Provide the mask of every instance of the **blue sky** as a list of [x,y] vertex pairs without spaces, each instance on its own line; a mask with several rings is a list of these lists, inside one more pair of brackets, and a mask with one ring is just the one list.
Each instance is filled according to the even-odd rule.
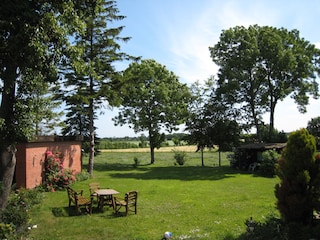
[[[122,35],[132,37],[129,42],[122,44],[122,51],[135,56],[140,56],[144,59],[153,59],[165,66],[179,77],[180,81],[189,85],[196,80],[202,81],[217,73],[217,67],[211,60],[208,48],[215,45],[219,40],[219,36],[222,30],[237,26],[246,26],[256,24],[263,26],[283,27],[289,30],[298,29],[302,37],[320,48],[320,33],[319,29],[320,1],[316,0],[301,1],[297,0],[197,0],[117,0],[119,12],[127,18],[117,24],[125,26]],[[296,106],[292,100],[288,98],[277,105],[275,112],[275,126],[278,130],[293,131],[306,126],[308,121],[312,118],[320,116],[320,100],[311,99],[306,114],[299,113]],[[95,123],[99,137],[114,137],[137,136],[142,134],[136,133],[127,126],[114,126],[112,118],[117,115],[117,109],[105,111]],[[128,63],[123,63],[116,66],[120,70],[125,69]],[[264,119],[268,124],[268,114]]]

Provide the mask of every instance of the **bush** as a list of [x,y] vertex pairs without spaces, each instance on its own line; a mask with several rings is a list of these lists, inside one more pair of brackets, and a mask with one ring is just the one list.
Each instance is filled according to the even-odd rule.
[[186,153],[183,151],[174,151],[174,159],[175,159],[177,164],[180,165],[184,165],[184,164],[186,160]]
[[269,176],[274,176],[275,174],[276,167],[279,159],[281,156],[277,151],[273,150],[267,150],[269,151],[265,151],[262,153],[262,157],[261,162],[259,167],[259,171],[262,171],[260,172]]
[[4,223],[0,223],[0,235],[1,239],[8,239],[12,238],[13,234],[14,236],[15,230],[15,226],[13,224],[9,223],[10,224]]
[[43,198],[42,191],[38,189],[27,190],[25,189],[20,189],[10,195],[6,209],[0,212],[0,218],[2,222],[0,225],[0,235],[1,239],[18,239],[18,236],[28,235],[28,225],[30,221],[29,210],[36,204],[40,204]]
[[75,182],[76,178],[73,174],[72,170],[64,168],[63,163],[63,158],[62,154],[58,151],[54,153],[50,151],[46,151],[45,170],[45,175],[44,186],[48,191],[52,191],[64,189],[65,188],[74,182]]
[[80,172],[75,175],[76,181],[84,181],[90,178],[90,174],[85,170],[82,170],[82,172]]
[[135,156],[133,160],[134,160],[133,168],[134,166],[136,168],[140,163],[139,159],[136,157]]
[[246,220],[245,222],[247,233],[245,237],[245,239],[273,239],[271,240],[283,239],[282,236],[283,233],[280,232],[281,220],[278,218],[272,213],[270,213],[270,214],[266,216],[266,220],[263,222],[256,222],[251,218]]
[[251,218],[246,220],[245,222],[247,233],[238,238],[240,240],[244,239],[259,240],[263,239],[282,240],[286,240],[291,239],[289,240],[313,239],[317,239],[316,237],[320,236],[320,224],[308,225],[304,225],[300,223],[294,223],[284,224],[278,217],[271,213],[271,214],[267,215],[264,222],[254,222]]

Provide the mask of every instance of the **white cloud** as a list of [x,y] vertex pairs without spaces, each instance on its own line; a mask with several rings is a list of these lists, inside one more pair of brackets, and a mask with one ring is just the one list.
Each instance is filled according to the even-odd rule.
[[[262,5],[261,3],[251,2],[244,6],[240,1],[212,2],[208,1],[207,4],[193,10],[192,14],[189,12],[178,11],[173,17],[162,22],[162,28],[163,34],[162,40],[163,48],[169,50],[165,64],[179,76],[184,81],[190,83],[198,80],[202,81],[207,79],[212,75],[216,75],[218,68],[212,61],[209,50],[209,46],[213,46],[218,42],[221,30],[240,25],[247,26],[255,24],[268,25],[272,24],[277,18],[275,11],[268,10],[266,5]],[[267,14],[260,14],[263,12]]]

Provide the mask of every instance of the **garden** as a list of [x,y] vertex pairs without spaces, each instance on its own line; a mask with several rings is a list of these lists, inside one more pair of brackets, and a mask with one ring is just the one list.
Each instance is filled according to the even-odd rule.
[[[273,150],[264,151],[259,166],[256,170],[231,167],[230,163],[233,153],[229,152],[220,153],[213,149],[199,153],[185,147],[168,147],[156,152],[156,160],[154,164],[149,164],[150,154],[146,151],[120,150],[101,151],[95,158],[93,177],[84,171],[75,175],[63,166],[63,157],[60,152],[46,152],[44,181],[43,185],[31,190],[19,189],[12,193],[7,207],[1,214],[0,234],[2,239],[113,239],[218,239],[227,240],[262,239],[285,240],[316,239],[320,234],[320,209],[318,204],[320,197],[319,187],[320,155],[316,151],[315,140],[304,128],[291,134],[286,147],[282,152],[281,156]],[[118,198],[131,191],[138,194],[138,203],[135,211],[124,214],[118,213]],[[81,192],[81,202],[86,208],[81,209],[77,206],[70,206],[72,193],[74,205],[77,203],[76,192]],[[106,205],[100,200],[110,196],[111,192],[117,199],[110,202]],[[101,189],[95,191],[93,196],[92,185],[98,185]],[[86,199],[92,198],[93,206]],[[85,163],[83,169],[88,167]]]
[[278,216],[275,207],[274,185],[280,181],[275,177],[266,177],[230,168],[227,153],[222,153],[222,166],[218,168],[218,153],[214,151],[205,151],[205,167],[201,166],[200,153],[186,152],[184,165],[175,164],[174,152],[157,152],[155,164],[149,165],[150,154],[146,152],[103,152],[95,158],[94,177],[75,182],[72,187],[77,190],[84,190],[84,195],[89,196],[88,183],[93,182],[99,182],[101,187],[116,189],[121,197],[129,190],[137,190],[139,194],[138,199],[138,214],[130,214],[126,217],[115,216],[111,208],[106,207],[100,213],[94,204],[92,215],[87,214],[75,215],[72,209],[68,209],[68,199],[66,191],[45,192],[42,203],[34,206],[31,211],[30,234],[29,239],[161,239],[165,231],[170,231],[173,235],[172,239],[247,239],[248,236],[246,222],[251,216],[254,221],[265,222],[271,216]]

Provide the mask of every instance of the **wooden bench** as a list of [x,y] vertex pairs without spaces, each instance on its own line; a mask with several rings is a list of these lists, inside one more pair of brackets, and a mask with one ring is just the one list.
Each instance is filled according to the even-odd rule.
[[92,213],[92,207],[93,197],[92,197],[89,199],[84,196],[83,195],[83,190],[82,190],[79,192],[77,192],[70,187],[67,187],[67,190],[69,202],[69,210],[73,202],[74,206],[75,204],[75,208],[77,213],[81,213],[81,208],[84,207],[86,211],[90,214]]

